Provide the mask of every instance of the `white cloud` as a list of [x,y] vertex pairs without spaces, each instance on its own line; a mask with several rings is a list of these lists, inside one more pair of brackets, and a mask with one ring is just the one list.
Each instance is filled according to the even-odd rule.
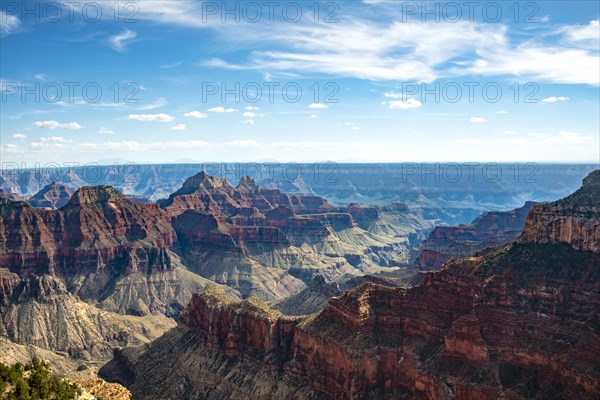
[[559,96],[561,97],[550,96],[552,97],[545,98],[540,101],[547,103],[552,103],[560,101],[565,101],[569,100],[569,97]]
[[185,117],[199,119],[203,119],[208,118],[208,115],[204,113],[197,111],[192,111],[184,114]]
[[23,140],[27,138],[28,137],[24,134],[18,133],[13,135],[13,138],[19,140]]
[[243,117],[249,118],[253,118],[256,117],[256,113],[252,112],[244,112],[243,115]]
[[249,106],[245,107],[245,110],[250,111],[258,110],[261,108],[253,106],[252,106]]
[[208,112],[223,113],[231,113],[236,111],[235,109],[231,108],[225,108],[220,106],[218,107],[211,108],[207,110]]
[[[294,24],[284,27],[275,23],[258,35],[252,36],[254,41],[262,43],[272,43],[288,49],[283,51],[255,50],[245,64],[233,64],[221,59],[209,60],[203,64],[235,70],[254,70],[304,74],[308,72],[379,81],[392,80],[431,82],[442,74],[435,69],[441,67],[451,59],[472,54],[479,48],[494,48],[505,40],[505,27],[500,24],[488,24],[463,21],[451,24],[443,24],[400,21],[401,15],[397,13],[397,21],[390,23],[376,22],[358,18],[345,19],[344,24],[326,24],[309,26],[305,24]],[[250,36],[231,31],[223,32],[229,40],[238,41]]]
[[179,124],[177,124],[171,128],[171,130],[176,131],[185,131],[186,129],[186,125],[181,123]]
[[162,107],[168,104],[167,100],[164,98],[159,98],[154,101],[154,102],[137,107],[138,110],[143,110],[141,111],[147,110],[151,110]]
[[311,109],[326,109],[330,107],[326,105],[321,103],[313,103],[309,105],[310,110]]
[[243,124],[254,125],[255,123],[256,122],[252,119],[246,119],[248,120],[243,120],[242,122]]
[[200,140],[177,140],[161,142],[139,142],[134,140],[79,143],[52,141],[9,143],[2,145],[3,154],[11,155],[6,161],[20,160],[49,162],[58,157],[78,157],[72,160],[88,162],[108,157],[124,157],[137,162],[143,162],[151,159],[157,162],[167,162],[181,156],[210,161],[252,161],[261,157],[283,161],[315,161],[326,160],[377,162],[422,161],[435,158],[458,162],[475,162],[483,160],[503,162],[523,161],[528,162],[545,162],[586,161],[597,162],[598,136],[594,133],[585,134],[566,131],[513,136],[489,135],[471,138],[459,138],[451,137],[437,142],[441,145],[433,146],[431,141],[417,142],[402,139],[353,141],[343,137],[338,141],[293,141],[259,142],[252,140],[237,140],[226,142],[208,142]]
[[488,121],[485,118],[481,117],[472,117],[469,119],[471,123],[483,123]]
[[65,139],[63,136],[52,136],[50,137],[41,137],[40,140],[41,142],[58,143],[70,143],[73,141]]
[[600,47],[600,20],[592,20],[588,25],[574,25],[562,27],[559,31],[563,33],[565,38],[569,45],[581,48],[597,51]]
[[355,126],[351,128],[353,131],[357,131],[361,129],[360,128],[356,126]]
[[[206,20],[203,16],[202,7],[194,2],[177,2],[158,0],[140,3],[136,18],[188,27],[215,29],[224,43],[254,48],[255,43],[262,45],[251,53],[245,62],[234,64],[222,59],[206,60],[200,64],[236,70],[258,70],[268,79],[273,73],[292,75],[321,74],[379,81],[384,80],[422,82],[431,82],[440,77],[474,74],[489,76],[513,76],[538,82],[598,84],[599,71],[597,59],[599,21],[595,20],[586,25],[567,25],[554,32],[561,37],[554,44],[548,44],[548,31],[530,30],[531,34],[525,37],[509,35],[509,25],[474,22],[464,18],[455,23],[439,23],[415,21],[401,21],[402,13],[397,7],[386,8],[386,17],[395,22],[384,22],[353,16],[344,20],[344,24],[302,24],[276,23],[263,25],[261,31],[255,31],[253,24],[221,24],[219,18]],[[563,42],[581,44],[578,48],[564,46]],[[547,21],[546,17],[539,17],[540,22]],[[287,49],[282,51],[264,50],[269,49]],[[448,67],[453,64],[459,68]]]
[[410,98],[405,101],[403,100],[393,100],[388,103],[388,105],[389,109],[409,109],[418,108],[422,106],[422,102],[418,100],[413,98]]
[[144,121],[144,122],[151,121],[169,122],[175,119],[174,117],[164,113],[160,113],[158,114],[129,114],[128,117],[129,120]]
[[126,28],[118,34],[117,34],[108,38],[109,43],[113,49],[119,52],[125,51],[125,47],[128,41],[134,39],[137,35],[137,33]]
[[80,124],[76,122],[64,123],[60,123],[53,120],[47,121],[36,121],[31,125],[44,129],[48,129],[53,130],[58,129],[77,130],[83,128]]
[[384,97],[396,99],[399,99],[403,97],[402,94],[398,93],[390,92],[386,92],[385,94],[384,92]]
[[314,119],[318,118],[318,115],[313,114],[309,116],[309,118]]
[[5,37],[11,34],[16,33],[20,29],[22,24],[19,18],[13,15],[8,14],[0,10],[0,37]]
[[98,132],[98,134],[103,135],[111,135],[116,133],[114,131],[110,129],[105,127],[101,127]]
[[564,84],[579,84],[600,85],[600,66],[598,62],[598,56],[586,50],[557,47],[547,47],[537,46],[529,42],[514,48],[506,46],[501,46],[491,49],[479,49],[478,54],[482,57],[459,69],[454,69],[453,74],[465,74],[472,73],[487,76],[510,75],[538,82],[546,82]]
[[501,111],[497,111],[496,114],[508,114],[508,112],[504,110],[499,110]]

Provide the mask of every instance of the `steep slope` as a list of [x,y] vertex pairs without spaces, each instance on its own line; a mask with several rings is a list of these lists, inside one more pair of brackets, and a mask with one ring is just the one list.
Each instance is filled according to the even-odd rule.
[[22,364],[26,363],[34,357],[44,360],[50,361],[53,371],[61,375],[65,374],[76,369],[77,365],[67,353],[57,353],[34,346],[30,345],[20,345],[10,341],[4,337],[0,337],[0,362],[8,365],[12,365],[18,362]]
[[169,216],[156,205],[135,204],[112,187],[83,187],[73,194],[68,203],[58,210],[37,209],[26,203],[0,199],[0,333],[16,343],[36,346],[55,351],[64,351],[75,357],[102,358],[111,353],[113,347],[144,343],[159,336],[175,324],[168,316],[176,316],[195,292],[210,282],[188,270],[171,248],[176,245],[176,237]]
[[316,276],[305,289],[298,293],[282,300],[273,302],[270,306],[287,315],[297,316],[313,314],[322,310],[327,304],[332,297],[336,297],[342,295],[344,291],[352,289],[368,282],[391,287],[406,287],[410,285],[410,281],[409,277],[403,279],[395,278],[385,278],[380,276],[368,275],[354,277],[347,277],[337,282],[326,282],[322,276]]
[[401,398],[446,399],[597,399],[600,395],[600,258],[597,235],[600,228],[600,200],[595,189],[600,182],[600,171],[595,171],[584,182],[584,187],[573,196],[558,202],[539,206],[530,213],[524,232],[516,242],[487,255],[451,262],[441,271],[427,273],[422,284],[410,289],[384,287],[368,283],[331,300],[321,313],[305,318],[285,317],[256,300],[236,301],[215,287],[195,296],[181,315],[178,327],[146,347],[115,352],[115,359],[100,372],[127,385],[139,399],[177,399],[274,398],[397,399]]
[[452,259],[462,258],[474,255],[482,249],[512,242],[522,233],[528,215],[535,203],[527,202],[523,207],[509,211],[487,212],[478,217],[469,225],[435,227],[426,240],[422,243],[417,251],[418,255],[414,263],[416,268],[422,271],[437,270],[446,262]]
[[19,195],[8,191],[8,192],[3,189],[0,189],[0,198],[2,198],[13,201],[24,201],[24,198]]
[[593,171],[584,181],[582,188],[566,198],[553,203],[548,203],[535,206],[530,214],[525,226],[524,233],[519,239],[519,243],[569,243],[574,249],[600,252],[600,221],[597,217],[600,212],[600,171]]
[[[393,224],[382,221],[378,213],[361,218],[362,209],[338,207],[330,204],[324,199],[316,196],[286,194],[278,190],[261,188],[249,177],[242,178],[238,186],[234,188],[227,180],[209,176],[202,172],[186,180],[180,189],[159,204],[172,218],[184,260],[191,270],[210,280],[230,286],[245,295],[254,295],[264,300],[280,299],[297,293],[317,275],[324,276],[328,282],[339,280],[344,275],[358,275],[369,269],[397,264],[406,256],[411,245],[409,238],[428,228],[428,223],[419,223],[408,209],[388,210],[385,216],[397,215],[397,220],[408,222],[392,232],[383,229]],[[355,216],[361,221],[359,225],[355,220]]]
[[57,209],[62,207],[67,204],[70,198],[73,194],[74,190],[69,188],[64,185],[53,182],[48,185],[28,199],[28,203],[34,207],[41,208]]
[[86,359],[106,357],[116,347],[145,343],[158,337],[175,325],[172,320],[164,316],[153,316],[144,318],[120,315],[101,310],[80,300],[68,292],[63,282],[53,275],[33,276],[21,279],[15,274],[4,271],[2,272],[3,292],[0,296],[1,311],[0,316],[0,334],[16,343],[30,345],[49,350],[66,352],[72,357]]

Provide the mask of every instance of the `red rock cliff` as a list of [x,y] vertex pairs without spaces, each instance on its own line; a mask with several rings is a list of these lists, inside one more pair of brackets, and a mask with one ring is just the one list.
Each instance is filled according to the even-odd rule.
[[[422,284],[409,289],[393,288],[365,284],[331,300],[321,313],[301,319],[290,319],[254,301],[237,302],[218,291],[211,290],[194,297],[182,315],[178,329],[142,354],[129,366],[134,369],[133,393],[149,399],[203,393],[204,398],[225,398],[243,393],[272,398],[396,399],[401,398],[430,399],[596,399],[600,397],[600,258],[595,235],[569,239],[528,240],[555,235],[548,225],[530,224],[530,228],[517,243],[505,246],[492,254],[451,262],[441,271],[427,273]],[[600,200],[597,196],[585,197],[595,205],[582,204],[582,196],[574,196],[553,206],[558,211],[550,220],[563,221],[574,212],[579,213],[578,225],[592,228],[600,218],[596,205]],[[216,370],[224,377],[219,384],[220,391],[197,377]],[[155,381],[171,383],[170,392],[154,387],[151,394],[145,388]],[[189,387],[172,388],[182,377],[193,382]],[[177,366],[177,375],[159,368],[163,364]],[[311,393],[301,392],[309,381]],[[586,179],[584,189],[597,181]],[[285,392],[281,392],[281,382],[285,382]]]

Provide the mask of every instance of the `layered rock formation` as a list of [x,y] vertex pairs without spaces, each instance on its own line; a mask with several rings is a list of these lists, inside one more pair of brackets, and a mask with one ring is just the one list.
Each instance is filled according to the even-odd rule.
[[0,227],[1,248],[0,267],[6,267],[23,276],[33,272],[70,274],[85,272],[95,273],[104,269],[136,270],[164,269],[168,267],[164,251],[175,242],[175,235],[167,215],[156,205],[136,205],[112,187],[83,187],[76,192],[65,207],[54,212],[35,209],[27,204],[4,201],[0,203],[1,222]]
[[0,333],[16,343],[36,346],[54,351],[61,351],[80,358],[102,358],[111,352],[113,347],[144,343],[157,337],[173,326],[173,320],[167,317],[178,314],[194,292],[203,288],[209,281],[188,271],[171,248],[176,245],[176,237],[169,216],[156,205],[136,205],[112,187],[83,187],[73,194],[68,203],[58,210],[47,210],[35,208],[26,203],[0,199]]
[[33,206],[39,208],[57,209],[62,207],[67,204],[74,192],[74,190],[69,188],[64,185],[53,182],[48,185],[28,199],[28,203]]
[[16,343],[31,345],[40,348],[67,353],[72,357],[87,359],[106,357],[115,347],[145,343],[158,337],[174,325],[172,320],[164,316],[141,317],[124,316],[98,309],[92,305],[82,301],[68,292],[62,280],[52,275],[30,276],[25,279],[1,270],[3,277],[3,291],[0,297],[0,334]]
[[[176,317],[195,293],[213,281],[233,287],[227,292],[235,297],[254,294],[264,299],[279,299],[300,292],[315,275],[323,276],[330,282],[382,265],[406,253],[409,246],[408,235],[428,228],[406,209],[381,211],[381,215],[412,222],[401,228],[395,228],[393,235],[379,234],[360,228],[351,213],[316,196],[287,195],[278,190],[261,189],[251,178],[243,178],[235,188],[225,180],[201,173],[189,178],[178,191],[159,204],[138,204],[110,186],[82,187],[72,194],[64,206],[59,203],[70,196],[64,186],[52,184],[33,198],[39,209],[25,202],[0,198],[0,305],[2,313],[0,332],[16,343],[31,345],[84,357],[103,357],[112,347],[131,345],[153,339],[171,326],[168,320],[158,316]],[[392,224],[376,216],[365,228],[381,229]]]
[[598,166],[593,164],[557,165],[548,164],[520,165],[521,171],[516,171],[513,165],[493,165],[492,169],[499,168],[504,172],[496,179],[490,179],[488,172],[490,165],[474,163],[468,164],[418,164],[414,163],[398,164],[345,164],[323,163],[300,164],[259,163],[157,164],[117,164],[104,166],[90,165],[60,168],[24,169],[19,165],[4,162],[0,175],[0,188],[22,196],[31,196],[55,180],[75,189],[87,185],[111,185],[124,193],[147,197],[153,201],[166,197],[178,189],[188,177],[202,170],[213,176],[225,177],[231,182],[238,182],[242,176],[250,175],[263,187],[276,188],[289,193],[314,194],[328,199],[333,203],[343,205],[353,203],[385,205],[397,201],[406,203],[413,209],[421,209],[426,219],[440,218],[445,226],[469,223],[484,210],[505,210],[521,206],[524,199],[539,201],[555,200],[575,191],[584,177]]
[[159,205],[171,216],[183,257],[190,269],[206,278],[232,287],[245,295],[254,295],[264,300],[280,299],[297,293],[317,275],[324,276],[328,282],[336,281],[346,274],[356,275],[370,268],[400,263],[407,256],[411,237],[415,238],[433,224],[418,218],[405,207],[380,210],[355,206],[347,208],[332,205],[322,198],[308,195],[288,195],[279,190],[261,188],[249,177],[244,177],[236,188],[226,180],[214,177],[202,172],[186,180],[182,187],[167,199],[159,201]]
[[386,278],[382,276],[366,275],[354,277],[348,277],[337,282],[328,282],[321,276],[316,276],[305,289],[298,293],[282,300],[274,302],[270,305],[276,309],[287,315],[296,316],[313,314],[322,310],[327,304],[332,297],[336,297],[342,295],[344,291],[352,289],[368,282],[391,287],[409,287],[413,276],[409,275],[404,278]]
[[595,171],[585,178],[583,187],[568,197],[559,201],[535,206],[528,219],[522,236],[518,242],[523,243],[566,243],[579,250],[586,250],[596,252],[600,252],[600,220],[596,217],[600,212],[600,205],[598,201],[600,190],[600,171]]
[[451,262],[441,271],[427,273],[422,284],[409,289],[385,287],[368,283],[331,300],[321,313],[308,317],[294,318],[277,313],[256,300],[236,301],[220,290],[212,288],[193,298],[179,319],[179,326],[147,347],[118,351],[114,360],[101,370],[105,375],[126,384],[138,399],[306,398],[365,399],[499,399],[597,399],[600,395],[600,258],[596,236],[600,199],[593,190],[600,182],[600,171],[587,177],[581,192],[562,201],[542,206],[546,213],[533,210],[527,221],[525,231],[518,241],[490,254]]
[[442,264],[450,260],[471,256],[486,248],[508,243],[514,241],[522,232],[528,215],[535,203],[527,201],[523,207],[514,210],[503,212],[487,212],[477,218],[470,225],[449,226],[441,226],[435,227],[426,240],[420,245],[415,263],[415,267],[421,271],[436,270],[440,268]]
[[2,198],[13,201],[24,201],[24,198],[21,196],[17,194],[10,192],[5,191],[4,189],[0,189],[0,198]]

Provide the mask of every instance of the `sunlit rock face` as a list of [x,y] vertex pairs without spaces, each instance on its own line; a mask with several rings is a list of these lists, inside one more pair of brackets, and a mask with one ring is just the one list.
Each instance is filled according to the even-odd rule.
[[586,250],[596,252],[600,251],[600,201],[600,171],[595,171],[585,178],[582,188],[564,199],[551,203],[540,204],[534,207],[527,220],[523,234],[519,239],[519,243],[566,243],[578,250]]
[[534,206],[534,202],[528,202],[522,207],[514,210],[502,212],[498,211],[484,213],[468,225],[450,226],[441,226],[435,227],[426,240],[420,245],[418,255],[415,262],[415,267],[422,271],[437,270],[447,261],[471,256],[488,248],[512,242],[522,233],[528,214]]
[[[581,192],[542,209],[555,211],[554,216],[544,216],[545,221],[562,221],[556,224],[538,223],[538,210],[531,211],[524,234],[517,241],[489,254],[450,262],[440,271],[427,273],[421,285],[410,288],[393,288],[367,283],[330,300],[321,313],[305,317],[289,317],[274,311],[258,300],[237,301],[218,289],[211,288],[193,298],[182,314],[177,327],[145,349],[127,349],[117,352],[114,360],[102,369],[105,376],[124,382],[139,399],[196,398],[221,399],[239,397],[339,399],[450,399],[539,399],[544,398],[595,399],[600,396],[600,257],[594,228],[600,216],[596,210],[600,197],[586,195],[598,176],[595,172],[585,181]],[[569,219],[576,210],[578,229],[569,228],[570,235],[554,234],[574,225]]]
[[57,209],[66,205],[73,194],[74,190],[69,188],[64,185],[53,182],[45,187],[26,201],[33,206],[39,208]]
[[411,244],[408,237],[422,237],[432,227],[433,220],[424,220],[407,208],[396,204],[388,208],[359,206],[343,207],[332,205],[326,199],[313,195],[287,194],[277,189],[262,189],[251,177],[243,177],[237,186],[233,186],[225,179],[210,176],[203,171],[186,180],[180,189],[157,203],[172,219],[181,253],[190,270],[206,278],[233,288],[245,296],[254,295],[265,301],[277,300],[294,295],[305,288],[317,275],[332,283],[347,275],[357,275],[372,267],[398,265],[406,258]]

